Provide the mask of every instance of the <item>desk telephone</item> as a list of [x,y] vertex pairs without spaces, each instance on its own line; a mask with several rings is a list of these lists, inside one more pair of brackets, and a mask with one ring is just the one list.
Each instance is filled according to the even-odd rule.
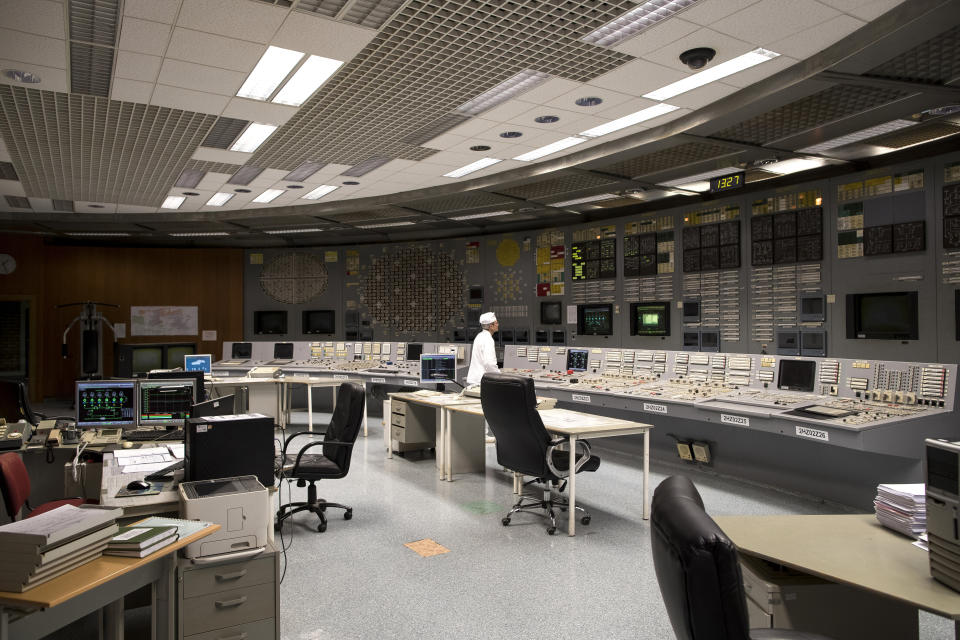
[[0,451],[19,449],[32,433],[32,427],[26,422],[7,424],[4,420],[0,419]]

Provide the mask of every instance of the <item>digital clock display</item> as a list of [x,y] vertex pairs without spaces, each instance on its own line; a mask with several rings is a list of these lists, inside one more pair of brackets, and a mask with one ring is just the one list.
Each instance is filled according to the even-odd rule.
[[710,192],[720,192],[740,188],[745,185],[745,172],[740,172],[710,179]]

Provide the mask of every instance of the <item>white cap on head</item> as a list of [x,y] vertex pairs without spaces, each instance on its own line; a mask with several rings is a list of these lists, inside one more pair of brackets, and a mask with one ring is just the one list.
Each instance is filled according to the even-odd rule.
[[496,315],[492,312],[486,312],[481,315],[479,319],[481,326],[485,326],[493,323],[497,321]]

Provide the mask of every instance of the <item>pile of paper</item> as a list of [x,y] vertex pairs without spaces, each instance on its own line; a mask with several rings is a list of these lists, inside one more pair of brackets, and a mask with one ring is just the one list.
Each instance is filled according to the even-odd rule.
[[877,519],[880,523],[889,528],[915,538],[919,538],[926,530],[925,493],[925,484],[878,484],[877,495],[874,502]]

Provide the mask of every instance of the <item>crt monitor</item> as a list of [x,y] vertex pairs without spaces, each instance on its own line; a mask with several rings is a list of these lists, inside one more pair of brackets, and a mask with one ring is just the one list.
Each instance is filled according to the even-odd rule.
[[231,394],[195,404],[191,407],[190,414],[193,418],[219,415],[230,415],[234,414],[235,400],[235,395]]
[[421,354],[420,359],[420,381],[422,384],[427,383],[441,383],[445,381],[455,380],[456,374],[456,354]]
[[274,310],[254,311],[254,332],[259,335],[279,335],[287,333],[287,312],[282,310],[272,311]]
[[184,357],[184,371],[199,371],[205,374],[210,374],[212,365],[212,354],[189,354]]
[[294,352],[294,344],[291,342],[280,342],[274,344],[273,357],[275,359],[292,359]]
[[234,342],[231,347],[231,359],[250,359],[252,356],[252,342]]
[[304,334],[335,334],[335,310],[304,310],[301,317],[302,323],[301,329]]
[[918,340],[919,331],[918,306],[917,291],[909,292],[891,292],[847,294],[846,299],[847,325],[847,339],[858,339]]
[[132,348],[132,373],[136,375],[145,373],[153,369],[158,369],[164,367],[163,347],[151,345],[147,346],[138,346],[134,345]]
[[541,303],[541,324],[548,325],[557,325],[562,324],[562,303],[559,301],[546,301]]
[[136,383],[132,380],[118,380],[114,381],[77,381],[75,403],[77,414],[77,427],[82,428],[135,426],[136,422]]
[[777,388],[783,390],[810,392],[814,391],[816,372],[816,361],[808,360],[802,360],[782,359],[779,364],[779,370]]
[[139,423],[144,426],[157,425],[173,425],[182,426],[187,418],[191,417],[191,409],[194,404],[195,384],[193,380],[187,379],[150,379],[139,381]]
[[566,368],[567,370],[580,371],[585,371],[588,367],[589,351],[586,349],[567,349]]
[[631,335],[644,336],[670,336],[669,302],[650,302],[646,303],[631,303]]
[[406,361],[419,361],[423,350],[423,344],[419,343],[408,343],[406,346]]
[[612,335],[613,331],[613,313],[612,304],[583,304],[577,306],[578,314],[578,333],[581,335]]

